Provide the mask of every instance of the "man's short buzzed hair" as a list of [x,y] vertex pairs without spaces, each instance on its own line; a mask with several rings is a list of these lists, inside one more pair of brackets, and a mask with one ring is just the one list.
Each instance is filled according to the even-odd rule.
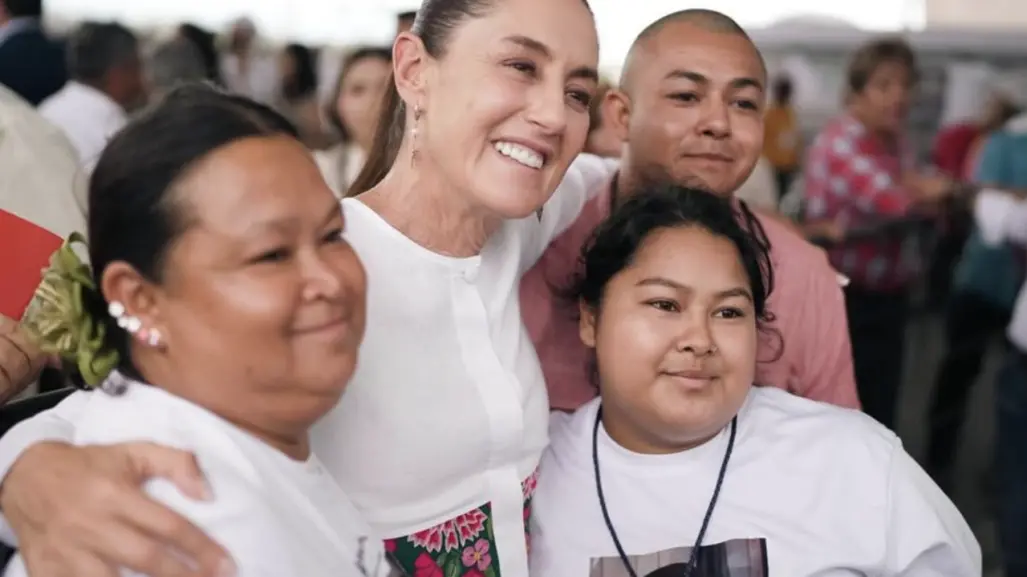
[[708,9],[685,9],[663,16],[646,27],[638,36],[635,41],[636,45],[656,35],[667,25],[675,23],[689,23],[707,31],[742,35],[748,38],[748,34],[734,19],[720,12]]
[[[743,37],[751,43],[751,38],[742,26],[729,16],[718,11],[707,9],[685,9],[665,15],[647,26],[636,38],[628,52],[620,79],[620,90],[628,90],[629,78],[633,60],[637,57],[637,53],[652,39],[670,24],[684,23],[693,25],[703,30],[711,32],[737,35]],[[759,54],[758,50],[753,42],[753,49]]]

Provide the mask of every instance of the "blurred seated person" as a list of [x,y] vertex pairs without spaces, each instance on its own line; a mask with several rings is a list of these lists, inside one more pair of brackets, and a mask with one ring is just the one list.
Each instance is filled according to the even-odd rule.
[[[895,37],[871,41],[857,50],[849,65],[847,75],[847,110],[824,127],[808,152],[804,168],[805,216],[810,223],[828,221],[845,230],[909,216],[920,206],[937,204],[948,196],[953,187],[948,178],[917,172],[903,132],[918,75],[916,57],[908,43]],[[911,231],[835,246],[827,252],[834,268],[851,280],[845,294],[857,384],[865,411],[889,428],[894,427],[897,395],[902,378],[909,293],[918,271],[917,235]]]
[[59,90],[67,81],[67,72],[64,51],[60,43],[49,38],[42,26],[42,0],[0,0],[0,83],[30,103],[35,106]]
[[281,75],[279,83],[279,94],[276,100],[276,108],[300,130],[301,140],[313,149],[320,149],[327,146],[329,137],[323,129],[318,99],[318,83],[315,53],[307,46],[293,43],[285,46],[280,55],[279,71]]
[[363,47],[355,50],[345,57],[333,93],[326,110],[328,122],[340,141],[330,149],[315,152],[315,158],[328,184],[339,197],[346,195],[348,189],[360,172],[370,151],[377,127],[380,103],[390,80],[392,71],[391,49],[382,47]]
[[[22,327],[46,350],[60,355],[80,385],[97,390],[76,392],[52,411],[75,429],[70,442],[102,452],[117,444],[152,442],[195,456],[196,477],[146,480],[145,493],[126,513],[137,521],[146,514],[187,543],[181,552],[200,565],[194,568],[172,549],[108,560],[125,575],[186,574],[261,576],[385,577],[390,572],[383,545],[310,449],[309,428],[336,405],[354,371],[365,324],[366,276],[358,257],[343,235],[346,225],[337,203],[288,121],[267,107],[202,86],[180,88],[117,135],[102,155],[89,185],[89,267],[71,249],[75,236],[56,255]],[[55,558],[26,546],[6,570],[6,577],[38,576],[43,566],[55,572]],[[11,516],[10,501],[4,501],[4,513]]]
[[604,79],[599,84],[596,94],[591,100],[589,110],[590,124],[589,131],[585,146],[584,152],[603,157],[614,158],[619,158],[624,144],[614,128],[605,116],[611,113],[608,109],[609,102],[605,95],[611,89],[611,83]]
[[45,118],[64,132],[78,152],[81,164],[88,172],[96,162],[111,136],[126,124],[130,112],[145,104],[147,96],[139,43],[133,32],[119,23],[83,23],[72,35],[67,45],[70,80],[62,89],[42,103],[39,110]]

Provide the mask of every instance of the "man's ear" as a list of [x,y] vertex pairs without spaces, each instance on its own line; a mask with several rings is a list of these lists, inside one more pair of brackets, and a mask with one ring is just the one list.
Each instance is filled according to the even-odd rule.
[[619,89],[612,88],[606,92],[600,105],[603,121],[608,123],[613,132],[622,143],[628,142],[629,132],[631,109],[631,101],[627,94]]

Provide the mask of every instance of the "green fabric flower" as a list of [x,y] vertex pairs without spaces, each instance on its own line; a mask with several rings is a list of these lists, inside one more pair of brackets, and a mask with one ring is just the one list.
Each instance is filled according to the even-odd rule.
[[44,352],[57,355],[66,362],[74,364],[78,369],[85,383],[90,386],[98,386],[119,363],[118,351],[105,348],[106,325],[92,318],[84,305],[84,291],[97,291],[89,266],[83,263],[72,247],[77,243],[85,245],[85,237],[79,233],[73,233],[51,257],[49,266],[43,273],[42,281],[35,293],[22,319],[22,326]]

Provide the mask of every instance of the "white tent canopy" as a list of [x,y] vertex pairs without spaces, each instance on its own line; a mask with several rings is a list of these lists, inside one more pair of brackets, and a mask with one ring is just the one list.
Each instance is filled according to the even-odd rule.
[[[168,26],[188,20],[219,30],[236,17],[246,15],[255,21],[264,35],[276,40],[294,40],[339,45],[387,42],[393,36],[396,12],[417,8],[420,3],[416,0],[181,0],[175,2],[127,2],[123,0],[47,0],[47,10],[51,17],[67,22],[88,18],[117,19],[136,26]],[[617,67],[634,37],[646,24],[667,13],[687,7],[704,7],[717,9],[734,17],[747,27],[764,27],[777,21],[803,14],[836,18],[866,29],[893,30],[920,24],[915,13],[911,18],[907,0],[862,0],[857,3],[826,3],[821,0],[777,0],[773,2],[753,2],[749,0],[711,0],[690,2],[681,0],[589,0],[599,25],[603,65]]]

